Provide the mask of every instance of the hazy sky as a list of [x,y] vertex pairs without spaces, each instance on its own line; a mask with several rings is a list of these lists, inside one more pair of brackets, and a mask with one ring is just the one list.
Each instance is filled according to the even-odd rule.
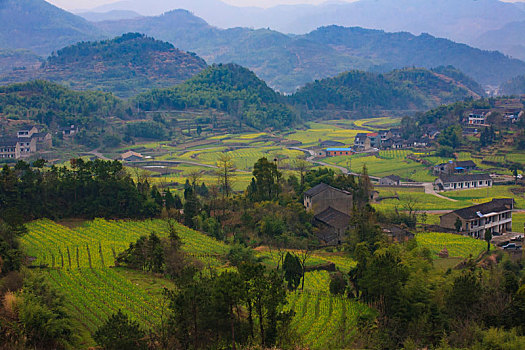
[[[327,0],[223,0],[224,2],[239,6],[248,6],[269,7],[281,4],[317,4],[325,2]],[[115,2],[118,0],[46,0],[49,2],[63,8],[68,10],[81,9],[90,9],[105,4]],[[502,0],[505,1],[511,2],[520,1],[525,1],[525,0]],[[346,1],[350,2],[355,0],[337,0],[340,1]],[[174,4],[178,1],[174,0]]]

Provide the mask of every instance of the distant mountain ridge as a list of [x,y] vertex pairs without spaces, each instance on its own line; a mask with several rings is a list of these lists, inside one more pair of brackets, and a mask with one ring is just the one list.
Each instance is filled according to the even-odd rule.
[[504,95],[525,95],[525,75],[523,75],[514,78],[504,83],[500,86],[500,93]]
[[63,47],[80,41],[102,39],[103,35],[98,29],[89,22],[81,18],[52,5],[43,0],[0,0],[0,7],[0,48],[19,49],[28,49],[40,55],[47,55],[52,52]]
[[116,35],[125,32],[136,31],[167,41],[184,50],[195,52],[209,63],[233,62],[249,68],[255,72],[271,86],[282,92],[292,93],[303,85],[314,80],[329,77],[352,69],[386,72],[393,69],[413,66],[427,68],[452,65],[484,85],[497,85],[520,74],[525,74],[525,62],[511,59],[500,53],[484,51],[425,34],[415,36],[409,33],[387,33],[383,31],[335,26],[323,27],[305,35],[287,35],[267,29],[256,30],[245,28],[221,29],[211,26],[203,20],[184,10],[175,10],[156,17],[147,17],[117,21],[108,21],[96,23],[100,30]]
[[65,84],[78,90],[99,90],[113,93],[121,97],[127,97],[157,87],[168,87],[182,82],[190,78],[207,67],[206,62],[194,54],[190,54],[174,48],[172,44],[156,40],[137,33],[129,33],[114,39],[96,42],[82,42],[62,49],[47,59],[40,69],[33,71],[15,72],[0,78],[0,82],[7,83],[39,79],[44,79]]

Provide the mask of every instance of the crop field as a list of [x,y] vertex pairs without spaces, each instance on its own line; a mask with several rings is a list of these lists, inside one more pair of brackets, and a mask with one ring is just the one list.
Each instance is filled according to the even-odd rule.
[[521,212],[514,212],[512,215],[512,228],[513,232],[525,233],[524,232],[525,216],[525,213]]
[[420,246],[428,248],[433,253],[434,258],[438,258],[438,254],[445,246],[447,249],[450,257],[463,258],[467,258],[471,256],[475,258],[487,248],[487,242],[467,236],[445,233],[429,232],[431,233],[420,233],[416,234],[416,240]]
[[[333,263],[337,266],[335,267],[345,273],[347,272],[356,265],[356,262],[352,259],[339,253],[331,253],[323,251],[315,251],[306,262],[307,267],[322,265],[329,263]],[[272,268],[276,268],[279,259],[277,250],[271,252],[267,249],[258,249],[256,252],[257,257],[261,259],[263,263]],[[301,253],[298,251],[290,250],[286,250],[289,252],[300,256]]]
[[490,201],[494,198],[514,198],[516,203],[515,207],[518,209],[525,209],[525,197],[523,194],[517,195],[511,192],[511,188],[515,188],[518,186],[494,186],[490,188],[480,189],[472,189],[457,191],[451,191],[440,193],[447,197],[459,200],[467,200],[471,201],[475,204],[479,204],[481,203]]
[[375,208],[386,211],[395,209],[396,207],[400,210],[404,210],[405,206],[409,203],[418,210],[453,210],[458,209],[472,205],[471,201],[464,199],[454,202],[425,193],[422,188],[392,188],[388,187],[380,188],[376,188],[380,197],[388,197],[399,196],[399,200],[395,199],[389,199],[383,200],[378,203],[372,204]]
[[289,304],[287,306],[295,311],[295,316],[292,322],[292,329],[301,336],[304,344],[312,349],[332,349],[341,348],[350,342],[355,333],[358,317],[373,312],[365,305],[346,298],[330,295],[328,288],[330,278],[328,272],[324,271],[308,272],[305,281],[305,291],[299,290],[290,294],[288,298]]
[[305,130],[299,130],[284,136],[285,138],[302,142],[303,146],[319,146],[319,140],[323,141],[327,140],[343,142],[347,145],[353,145],[355,137],[359,132],[363,132],[363,130],[341,128],[329,124],[313,123],[309,123],[309,129]]
[[357,127],[362,128],[366,128],[374,130],[378,130],[390,128],[399,126],[401,122],[401,118],[385,117],[377,117],[379,118],[374,118],[360,119],[352,122]]
[[379,158],[375,156],[358,155],[344,156],[328,157],[323,160],[327,163],[345,167],[348,162],[353,172],[360,172],[365,164],[370,175],[381,177],[395,174],[403,178],[410,178],[412,174],[413,174],[420,170],[425,170],[425,168],[422,164],[406,159],[387,159]]
[[[85,223],[81,226],[73,229],[68,228],[46,219],[33,222],[27,225],[29,232],[21,238],[22,246],[29,255],[35,258],[34,265],[43,264],[53,267],[62,267],[71,269],[91,267],[96,268],[102,268],[114,265],[114,256],[128,247],[130,242],[136,241],[140,237],[154,232],[161,237],[168,237],[167,224],[162,220],[130,221],[113,221],[98,219]],[[221,266],[220,261],[213,257],[217,255],[224,255],[229,250],[227,245],[201,233],[197,232],[175,222],[177,231],[183,242],[183,250],[191,254],[205,257],[206,263],[215,266]]]

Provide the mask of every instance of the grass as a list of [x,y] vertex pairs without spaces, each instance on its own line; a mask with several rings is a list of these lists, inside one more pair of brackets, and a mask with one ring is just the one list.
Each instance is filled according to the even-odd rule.
[[376,188],[380,197],[386,197],[399,196],[399,200],[395,199],[388,199],[372,205],[377,209],[385,211],[390,211],[396,208],[400,210],[406,210],[408,203],[418,210],[453,210],[472,205],[472,202],[465,200],[454,202],[441,198],[435,196],[431,194],[426,194],[422,188],[391,188],[387,187],[381,188]]

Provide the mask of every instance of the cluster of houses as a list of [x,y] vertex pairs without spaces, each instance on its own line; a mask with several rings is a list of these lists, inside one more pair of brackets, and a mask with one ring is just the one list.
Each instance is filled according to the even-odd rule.
[[0,159],[16,159],[27,158],[33,155],[37,152],[48,149],[52,146],[52,141],[51,134],[45,132],[41,132],[37,126],[29,126],[19,129],[15,137],[8,137],[0,138]]
[[[318,229],[318,238],[327,245],[339,245],[344,241],[346,233],[351,224],[351,212],[353,208],[353,197],[351,193],[322,183],[304,192],[304,207],[314,215],[314,223]],[[514,200],[510,197],[500,199],[494,199],[490,202],[452,211],[440,217],[440,227],[447,231],[451,231],[481,239],[485,239],[485,234],[489,232],[493,235],[501,235],[512,231],[512,212],[514,208]],[[391,227],[384,232],[392,233],[403,229],[395,227]],[[403,232],[402,236],[406,239],[411,237],[408,232]]]
[[418,148],[423,148],[429,146],[430,143],[440,132],[436,130],[426,133],[422,138],[415,138],[403,139],[401,129],[397,128],[386,130],[381,130],[377,132],[363,133],[358,133],[355,138],[354,143],[354,149],[362,151],[367,151],[377,149],[395,149]]

